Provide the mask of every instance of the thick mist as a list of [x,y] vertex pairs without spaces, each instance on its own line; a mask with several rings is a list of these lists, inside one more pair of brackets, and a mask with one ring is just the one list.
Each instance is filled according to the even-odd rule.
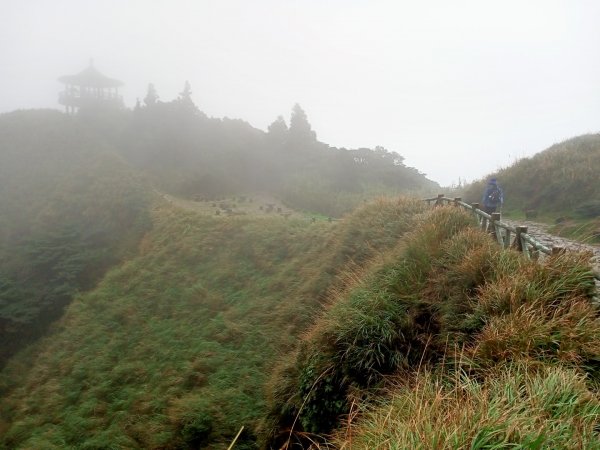
[[296,2],[272,1],[134,1],[60,0],[52,1],[3,1],[0,31],[0,112],[41,107],[58,108],[59,76],[72,75],[86,68],[92,58],[99,71],[124,82],[122,93],[128,108],[144,97],[148,84],[153,82],[161,99],[174,100],[186,79],[194,86],[194,103],[210,116],[240,118],[263,130],[279,115],[286,114],[294,103],[300,103],[308,113],[321,141],[340,147],[354,148],[382,146],[403,156],[408,163],[442,184],[474,179],[570,137],[598,130],[600,111],[600,30],[597,25],[600,5],[593,1],[432,2],[417,5],[413,2],[314,1]]

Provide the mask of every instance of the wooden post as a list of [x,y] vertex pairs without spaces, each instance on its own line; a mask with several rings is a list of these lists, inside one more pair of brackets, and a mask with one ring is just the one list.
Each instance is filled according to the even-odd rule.
[[522,238],[522,234],[526,234],[528,230],[528,226],[516,226],[516,229],[515,238],[513,242],[512,247],[516,250],[522,252],[524,252],[524,242]]
[[438,194],[436,202],[434,206],[441,206],[443,205],[443,201],[442,199],[444,198],[444,194]]
[[455,197],[454,200],[454,206],[458,207],[459,206],[459,202],[463,201],[461,197]]
[[523,234],[527,234],[527,229],[525,226],[525,230],[521,233],[520,239],[520,243],[521,251],[526,255],[527,259],[531,259],[532,255],[532,254],[529,249],[528,243],[524,240]]
[[500,213],[492,213],[491,215],[490,232],[498,243],[499,243],[502,247],[504,244],[497,222],[500,221]]
[[511,231],[508,227],[506,230],[504,244],[504,248],[507,249],[510,247]]
[[471,207],[476,219],[479,224],[481,223],[481,217],[477,212],[478,208],[479,210],[480,204],[478,203],[471,203]]

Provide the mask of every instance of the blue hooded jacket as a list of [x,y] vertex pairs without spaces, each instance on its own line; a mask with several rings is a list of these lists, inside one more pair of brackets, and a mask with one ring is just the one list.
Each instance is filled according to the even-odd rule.
[[[486,207],[496,207],[503,204],[504,201],[502,189],[498,186],[496,178],[492,178],[489,182],[483,195],[481,203]],[[499,194],[495,201],[492,194],[495,190],[499,190]]]

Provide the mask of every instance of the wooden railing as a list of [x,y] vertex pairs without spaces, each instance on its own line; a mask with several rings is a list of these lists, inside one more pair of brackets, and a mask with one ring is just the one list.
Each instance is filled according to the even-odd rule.
[[541,253],[549,255],[558,254],[564,252],[564,248],[557,246],[549,247],[536,240],[532,235],[528,234],[528,226],[519,226],[513,227],[501,221],[501,213],[495,213],[489,214],[482,210],[479,203],[464,203],[460,197],[451,199],[444,196],[444,194],[439,194],[436,198],[425,199],[430,205],[439,206],[449,204],[466,209],[474,214],[481,229],[492,235],[503,248],[513,248],[525,254],[527,258],[537,260]]

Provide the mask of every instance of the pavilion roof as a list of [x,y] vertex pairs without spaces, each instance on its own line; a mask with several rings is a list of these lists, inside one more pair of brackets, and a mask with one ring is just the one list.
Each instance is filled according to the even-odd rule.
[[58,80],[63,83],[80,86],[104,88],[109,87],[118,87],[124,84],[119,80],[107,77],[101,73],[91,65],[87,68],[76,75],[69,75],[61,76]]

